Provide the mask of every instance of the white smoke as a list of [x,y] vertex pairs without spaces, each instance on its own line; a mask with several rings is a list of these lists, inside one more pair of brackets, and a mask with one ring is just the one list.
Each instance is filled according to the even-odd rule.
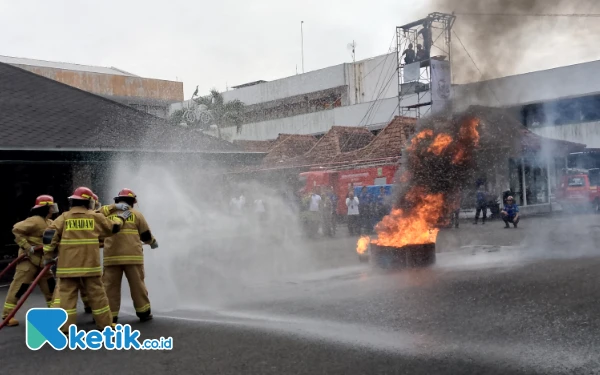
[[[157,311],[167,311],[184,308],[220,307],[246,299],[255,300],[261,298],[254,293],[254,287],[260,285],[266,290],[264,286],[290,274],[310,270],[314,264],[311,254],[302,244],[297,215],[286,201],[273,190],[256,182],[239,184],[234,190],[237,196],[244,191],[247,209],[243,217],[230,216],[228,203],[232,197],[223,192],[223,187],[213,181],[208,181],[188,166],[173,167],[146,163],[136,167],[124,161],[116,163],[111,190],[116,192],[125,187],[130,188],[137,194],[139,204],[137,208],[144,214],[159,245],[157,250],[144,246],[146,281],[153,309]],[[253,199],[262,199],[268,211],[266,221],[260,221],[253,211]],[[127,298],[129,292],[124,286],[123,297]]]

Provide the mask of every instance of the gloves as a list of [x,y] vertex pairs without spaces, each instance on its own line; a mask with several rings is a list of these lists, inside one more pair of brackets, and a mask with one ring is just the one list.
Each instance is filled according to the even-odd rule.
[[49,259],[48,258],[44,258],[43,263],[44,267],[49,264],[55,264],[57,260],[57,258],[53,258]]
[[123,203],[117,203],[116,205],[115,203],[115,208],[118,210],[124,211],[128,211],[130,208],[127,204]]
[[122,219],[124,223],[131,215],[131,212],[128,210],[125,211],[117,215],[117,217]]
[[151,246],[150,244],[151,249],[155,249],[159,247],[158,244],[156,240],[154,240],[151,244]]

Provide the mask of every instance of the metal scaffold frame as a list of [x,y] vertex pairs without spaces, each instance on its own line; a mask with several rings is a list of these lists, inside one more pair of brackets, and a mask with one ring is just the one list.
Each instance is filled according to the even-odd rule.
[[[419,118],[428,114],[431,110],[432,99],[431,86],[431,60],[434,59],[451,61],[451,33],[456,17],[452,14],[439,13],[435,12],[420,20],[396,28],[398,63],[398,87],[399,109],[401,116]],[[425,52],[421,57],[418,67],[418,73],[414,75],[417,66],[410,64],[407,75],[405,59],[405,52],[412,43],[414,49],[420,44]],[[429,46],[425,39],[428,29],[430,35]]]

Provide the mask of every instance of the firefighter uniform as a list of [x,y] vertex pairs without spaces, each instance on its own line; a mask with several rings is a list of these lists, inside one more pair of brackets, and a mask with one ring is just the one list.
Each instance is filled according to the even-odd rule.
[[[101,278],[102,272],[100,261],[99,238],[113,235],[119,232],[128,212],[112,221],[101,214],[93,211],[91,205],[87,207],[74,206],[67,212],[58,217],[50,227],[45,238],[52,236],[50,240],[45,240],[43,251],[46,260],[51,262],[53,251],[60,245],[57,263],[56,275],[60,280],[60,308],[67,311],[68,319],[61,329],[66,333],[70,324],[76,324],[78,290],[82,289],[86,291],[96,324],[100,330],[112,325],[112,318],[107,298]],[[92,201],[92,191],[87,188],[78,188],[69,199],[80,201]]]
[[[54,294],[52,300],[52,307],[56,308],[60,308],[60,281],[57,277],[56,282],[56,286],[54,289]],[[89,304],[89,299],[85,290],[82,285],[79,291],[79,294],[83,303],[85,312],[88,313],[92,313],[92,310]],[[95,206],[95,212],[101,212],[114,213],[116,210],[116,205],[114,204],[109,205],[102,211],[99,210],[102,208],[99,204],[98,198],[95,194],[93,197],[96,203]],[[99,238],[99,247],[103,248],[103,244],[104,238]]]
[[[7,294],[2,314],[2,319],[6,318],[16,306],[17,302],[26,291],[43,267],[41,248],[44,231],[53,223],[50,219],[35,215],[30,217],[25,220],[15,224],[12,231],[15,237],[15,241],[19,246],[19,255],[25,254],[27,258],[23,259],[16,267],[14,277]],[[55,281],[51,274],[48,273],[40,279],[38,285],[44,295],[48,307],[52,306],[52,297],[55,286]],[[36,201],[36,205],[33,209],[49,205],[54,205],[52,196],[40,196]],[[18,321],[13,318],[7,325],[12,326],[18,325]],[[31,254],[30,250],[31,248],[37,246],[41,247]]]
[[[144,260],[142,243],[156,247],[158,246],[143,215],[137,209],[130,209],[131,214],[124,224],[120,232],[114,236],[107,238],[104,243],[104,270],[103,281],[108,298],[113,318],[113,324],[117,322],[121,301],[121,285],[123,273],[127,279],[136,315],[143,321],[151,318],[150,302],[147,289],[145,285]],[[115,214],[111,214],[111,206],[105,206],[102,210],[105,215],[114,220]],[[119,196],[131,196],[128,188],[120,191]],[[116,214],[123,211],[117,209]]]

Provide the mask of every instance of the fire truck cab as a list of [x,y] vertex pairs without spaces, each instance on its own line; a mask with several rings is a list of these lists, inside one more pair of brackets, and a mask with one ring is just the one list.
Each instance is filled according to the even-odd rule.
[[557,192],[557,200],[565,210],[571,210],[576,208],[591,209],[598,213],[600,209],[600,168],[594,168],[592,169],[567,169]]

